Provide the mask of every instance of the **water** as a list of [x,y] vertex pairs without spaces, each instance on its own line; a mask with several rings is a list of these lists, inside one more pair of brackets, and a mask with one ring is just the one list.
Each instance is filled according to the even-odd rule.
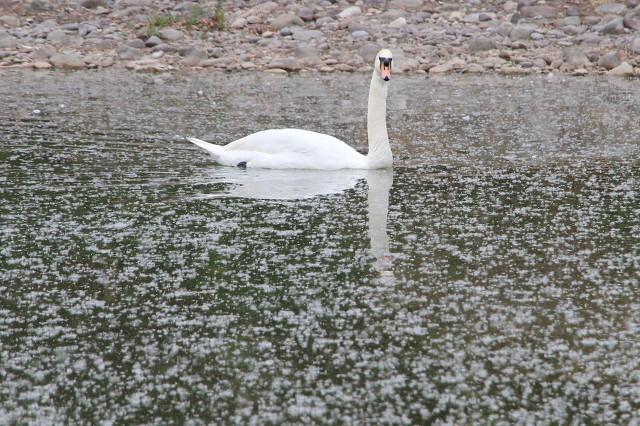
[[191,423],[533,423],[638,423],[640,406],[640,185],[640,95],[636,81],[529,77],[518,79],[475,77],[434,79],[396,76],[389,101],[389,131],[395,158],[394,172],[314,172],[241,170],[216,167],[206,154],[178,137],[188,135],[225,142],[266,127],[299,127],[329,133],[365,150],[366,75],[283,76],[206,73],[171,76],[136,75],[111,71],[63,73],[2,71],[0,83],[0,422]]

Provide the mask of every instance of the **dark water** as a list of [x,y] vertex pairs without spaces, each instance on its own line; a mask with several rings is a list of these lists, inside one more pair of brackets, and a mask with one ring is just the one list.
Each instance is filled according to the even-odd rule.
[[170,77],[96,72],[64,74],[0,71],[0,423],[312,423],[493,423],[639,424],[640,418],[640,89],[637,81],[551,78],[394,78],[389,105],[389,131],[395,158],[394,172],[348,172],[246,171],[216,167],[205,153],[177,137],[189,135],[225,142],[266,127],[299,127],[329,133],[365,150],[367,75],[281,76],[204,73]]

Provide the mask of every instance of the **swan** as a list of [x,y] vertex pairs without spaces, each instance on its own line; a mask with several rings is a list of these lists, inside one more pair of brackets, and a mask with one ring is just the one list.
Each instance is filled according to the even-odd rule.
[[189,136],[187,140],[209,152],[214,158],[215,162],[221,165],[245,168],[296,169],[336,170],[341,169],[370,169],[391,168],[393,160],[386,127],[386,103],[388,87],[392,72],[392,52],[384,48],[375,57],[373,74],[371,79],[368,102],[367,125],[369,150],[367,155],[363,155],[342,141],[330,135],[299,129],[271,129],[254,133],[223,146],[212,144]]

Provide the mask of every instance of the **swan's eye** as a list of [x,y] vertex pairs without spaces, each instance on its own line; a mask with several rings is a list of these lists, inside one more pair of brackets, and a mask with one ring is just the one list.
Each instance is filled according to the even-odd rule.
[[379,56],[379,60],[381,64],[382,65],[386,68],[391,66],[392,58],[380,57]]

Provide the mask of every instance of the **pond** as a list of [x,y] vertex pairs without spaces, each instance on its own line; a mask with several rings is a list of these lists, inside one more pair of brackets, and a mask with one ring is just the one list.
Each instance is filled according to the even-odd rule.
[[217,167],[205,152],[183,140],[188,135],[222,144],[263,128],[296,127],[329,133],[365,151],[368,75],[295,75],[195,73],[172,75],[139,75],[112,70],[68,73],[0,71],[0,423],[357,423],[634,423],[640,409],[640,92],[637,81],[550,76],[514,78],[393,76],[388,108],[389,135],[395,159],[393,171],[271,171]]

